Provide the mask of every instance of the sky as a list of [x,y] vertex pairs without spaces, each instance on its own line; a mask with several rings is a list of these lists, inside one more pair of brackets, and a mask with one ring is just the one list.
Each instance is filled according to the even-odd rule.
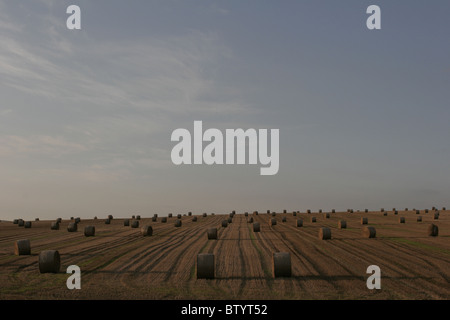
[[[69,217],[128,217],[134,214],[146,216],[186,213],[221,213],[255,211],[357,209],[449,207],[450,183],[450,45],[449,2],[445,1],[271,0],[224,1],[204,0],[107,0],[36,0],[20,1],[0,0],[0,220]],[[171,159],[171,134],[175,129],[185,128],[192,132],[195,120],[203,121],[203,129],[279,129],[279,170],[276,175],[260,176],[260,165],[175,165]],[[366,8],[373,3],[381,8],[381,30],[368,30]],[[68,30],[66,8],[73,4],[81,8],[81,30]]]

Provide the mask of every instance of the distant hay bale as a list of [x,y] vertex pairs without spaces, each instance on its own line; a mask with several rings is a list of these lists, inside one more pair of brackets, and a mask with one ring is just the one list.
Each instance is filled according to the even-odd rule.
[[420,216],[417,217],[417,222],[422,222],[422,217]]
[[162,217],[161,220],[162,223],[167,223],[167,217]]
[[61,223],[62,222],[62,218],[58,218],[57,217],[56,222]]
[[202,217],[203,215],[203,217],[207,217],[207,213],[203,213]]
[[77,230],[77,224],[75,222],[71,222],[71,224],[70,222],[67,228],[68,232],[76,232]]
[[416,213],[417,215],[420,214],[420,210],[416,210]]
[[23,219],[19,219],[18,224],[19,228],[20,227],[24,226],[25,222]]
[[248,223],[253,223],[254,219],[253,221],[253,217],[251,217],[248,219]]
[[135,219],[135,215],[131,215],[133,216],[130,218]]
[[133,220],[131,223],[131,228],[139,228],[139,221],[137,220]]
[[18,224],[19,220],[20,219],[14,219],[13,222],[13,224]]
[[323,227],[319,229],[319,239],[322,240],[327,240],[331,239],[331,230],[329,228]]
[[40,220],[39,218],[35,218],[35,220],[36,222]]
[[427,209],[425,209],[424,212],[427,213],[430,211]]
[[440,213],[436,212],[434,214],[434,220],[438,220],[439,218],[439,214]]
[[253,213],[254,215],[258,215],[258,211],[254,211]]
[[152,226],[148,225],[146,225],[141,228],[141,232],[142,236],[152,236],[153,232],[153,230]]
[[387,216],[388,215],[386,211],[385,213],[384,211],[383,216]]
[[436,207],[434,205],[432,208],[432,211],[436,210]]
[[81,218],[80,217],[76,217],[78,218],[75,218],[75,223],[80,223],[81,222]]
[[384,208],[381,208],[381,212],[384,212],[385,211]]
[[368,209],[365,209],[365,213],[368,213]]
[[392,211],[396,211],[396,210],[395,206],[393,209],[392,207]]
[[233,209],[232,214],[235,215],[236,213],[235,209],[234,211]]
[[271,211],[269,210],[267,210],[267,214],[270,214]]
[[200,279],[214,279],[215,275],[215,263],[214,254],[210,253],[201,253],[197,255],[197,278]]
[[291,260],[290,253],[286,252],[275,252],[272,257],[273,275],[274,278],[279,277],[290,277],[291,275]]
[[297,219],[296,222],[296,226],[298,227],[302,227],[303,225],[303,220],[301,219]]
[[217,228],[208,228],[207,231],[207,237],[210,241],[211,240],[217,239]]
[[229,217],[227,220],[228,223],[232,223],[232,217]]
[[30,240],[26,239],[21,239],[23,240],[19,240],[15,241],[14,248],[14,254],[17,255],[30,255],[31,253],[31,249]]
[[97,220],[97,216],[94,216],[94,220]]
[[181,227],[182,226],[182,222],[181,219],[178,219],[176,220],[174,225],[176,226],[174,227]]
[[438,226],[433,224],[432,224],[428,226],[428,236],[434,236],[432,237],[438,236]]
[[399,219],[399,223],[405,223],[405,218],[404,217],[400,217]]
[[112,215],[108,215],[108,219],[111,220],[113,220],[113,216]]
[[311,217],[311,223],[315,223],[316,221],[316,217]]
[[253,225],[253,232],[260,232],[260,223],[258,222],[254,222]]
[[171,213],[169,213],[168,216],[170,218],[174,215]]
[[39,255],[39,269],[40,273],[58,273],[60,270],[60,256],[58,251],[56,250],[44,250],[46,251],[42,251]]
[[340,220],[338,223],[338,227],[339,229],[343,229],[347,227],[347,224],[345,220]]
[[95,236],[95,226],[86,226],[84,230],[84,234],[86,237]]
[[222,223],[222,227],[226,228],[228,225],[228,220],[223,220]]
[[188,216],[192,216],[192,212],[188,212]]
[[269,218],[269,225],[272,226],[276,225],[277,223],[277,222],[275,218],[271,218],[270,220]]
[[286,222],[287,220],[287,218],[286,217],[282,217],[282,222]]
[[287,210],[284,209],[283,212],[285,215],[287,212]]
[[324,216],[325,219],[329,219],[330,218],[330,214],[329,213],[325,213]]
[[361,224],[363,225],[368,224],[368,218],[366,217],[362,217],[361,220]]
[[152,218],[152,222],[156,222],[157,221],[157,217],[153,216]]
[[125,219],[124,222],[124,226],[128,226],[126,227],[130,226],[130,220],[129,219]]
[[193,222],[197,222],[197,216],[193,216],[192,221]]
[[446,211],[446,207],[442,207],[442,211]]
[[376,229],[372,226],[365,226],[362,230],[362,236],[366,238],[375,238],[376,236]]
[[244,215],[246,217],[248,217],[248,212],[245,212]]
[[105,224],[110,224],[111,222],[111,220],[110,219],[106,219],[105,222]]
[[74,220],[74,217],[70,217],[70,220]]
[[32,222],[30,221],[26,221],[24,224],[24,228],[31,228],[32,226]]
[[182,215],[181,214],[177,214],[177,219],[181,219],[182,217]]
[[406,207],[404,211],[408,211],[408,207],[407,209]]
[[137,215],[136,218],[136,220],[141,220],[141,216],[139,215]]
[[274,218],[276,216],[276,212],[272,212],[273,213],[271,214]]
[[57,222],[55,221],[51,223],[51,230],[59,230],[60,224]]
[[335,209],[331,209],[333,210],[330,212],[335,213],[336,212]]
[[322,209],[319,209],[318,213],[322,213]]
[[310,208],[309,210],[308,208],[307,213],[310,214],[311,212]]
[[298,215],[297,214],[294,210],[293,215],[294,216]]
[[394,213],[396,215],[398,215],[398,210],[395,210]]

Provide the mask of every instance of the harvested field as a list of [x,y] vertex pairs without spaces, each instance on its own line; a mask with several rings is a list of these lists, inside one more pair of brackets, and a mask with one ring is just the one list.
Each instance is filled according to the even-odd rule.
[[[316,223],[311,223],[307,213],[298,213],[296,219],[303,219],[303,225],[300,229],[293,223],[268,225],[266,215],[253,215],[254,222],[260,222],[260,232],[253,232],[253,225],[248,223],[244,214],[237,213],[225,229],[221,223],[228,215],[208,215],[193,222],[191,216],[182,216],[182,228],[174,228],[172,223],[153,222],[151,218],[141,217],[141,224],[153,227],[152,237],[142,237],[139,229],[124,228],[124,219],[117,217],[106,224],[104,219],[82,219],[77,232],[66,232],[70,220],[62,219],[60,230],[50,230],[51,221],[34,221],[31,229],[20,228],[12,222],[0,222],[0,299],[258,299],[367,299],[450,299],[450,211],[440,211],[439,220],[434,220],[433,213],[422,213],[422,223],[398,223],[398,216],[373,212],[363,213],[368,219],[368,226],[376,227],[377,237],[370,239],[361,237],[361,217],[359,213],[336,212],[328,218],[318,216]],[[45,250],[58,250],[61,260],[61,271],[57,274],[40,274],[38,263],[39,253]],[[273,278],[272,261],[274,252],[290,252],[292,270],[291,277]],[[213,253],[215,258],[215,279],[197,279],[196,258],[199,253]],[[381,270],[381,290],[369,290],[366,286],[368,265],[378,265]],[[81,268],[81,290],[68,290],[66,268],[74,264]],[[14,242],[21,239],[30,239],[31,255],[18,256],[14,254]],[[330,228],[333,237],[327,241],[320,241],[317,236],[321,227]],[[432,222],[439,227],[439,236],[428,237],[428,227]],[[217,240],[209,241],[205,234],[207,228],[217,228]],[[398,211],[408,221],[415,221],[416,211]],[[95,226],[95,237],[85,237],[82,230],[89,225]],[[347,229],[337,228],[340,220],[346,220]],[[293,221],[293,213],[285,215]]]

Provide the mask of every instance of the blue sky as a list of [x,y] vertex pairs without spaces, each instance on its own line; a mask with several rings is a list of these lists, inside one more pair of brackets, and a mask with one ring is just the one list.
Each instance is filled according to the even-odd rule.
[[[35,1],[0,1],[0,219],[28,218],[52,219],[61,216],[120,216],[196,212],[217,212],[265,210],[347,209],[448,206],[450,190],[450,126],[450,52],[448,15],[450,4],[444,1],[199,1],[70,1],[39,0]],[[171,161],[171,132],[178,128],[193,129],[193,120],[202,120],[204,128],[263,128],[280,130],[280,170],[276,176],[259,176],[259,165],[175,166]],[[366,28],[366,9],[371,3],[381,6],[381,30],[371,31]],[[75,3],[81,7],[81,30],[73,31],[66,28],[66,7]]]

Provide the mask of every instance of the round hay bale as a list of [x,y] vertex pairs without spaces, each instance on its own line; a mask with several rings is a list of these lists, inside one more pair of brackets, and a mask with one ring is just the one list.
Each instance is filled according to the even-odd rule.
[[366,217],[362,217],[361,220],[361,224],[363,225],[368,224],[368,218]]
[[387,212],[385,212],[384,211],[383,216],[387,216]]
[[446,211],[446,207],[442,207],[442,211]]
[[113,220],[113,216],[112,215],[108,215],[108,219],[111,220]]
[[228,223],[232,223],[232,217],[229,217],[227,220]]
[[62,218],[58,218],[57,217],[56,222],[61,223],[62,222]]
[[417,217],[417,222],[422,222],[422,217],[420,216]]
[[200,279],[213,279],[215,275],[215,263],[214,254],[210,253],[201,253],[197,255],[197,278]]
[[287,210],[284,209],[283,212],[285,215],[287,212]]
[[379,209],[382,211],[380,212],[384,212],[385,211],[384,208]]
[[26,221],[24,224],[24,228],[31,228],[32,226],[32,222],[30,221]]
[[432,224],[428,226],[428,236],[434,236],[432,237],[438,236],[438,226],[434,224]]
[[396,215],[398,215],[398,210],[395,210],[394,213]]
[[368,213],[368,209],[365,209],[365,213]]
[[269,225],[272,226],[276,225],[277,223],[277,222],[275,218],[271,218],[270,220],[269,218]]
[[322,209],[319,209],[318,213],[322,213]]
[[36,222],[40,220],[39,218],[35,218],[35,220]]
[[13,224],[18,224],[19,220],[20,219],[14,219],[13,222]]
[[301,219],[297,219],[296,222],[296,226],[298,227],[302,227],[303,225],[303,220]]
[[405,217],[400,217],[399,219],[399,223],[405,223]]
[[424,212],[427,213],[430,211],[427,209],[425,209]]
[[86,226],[84,230],[84,235],[87,237],[91,236],[95,236],[95,226]]
[[110,220],[109,218],[105,220],[105,224],[110,224],[111,222],[111,218]]
[[193,222],[197,222],[197,216],[193,216],[192,221]]
[[362,230],[362,236],[366,238],[375,238],[376,236],[376,229],[372,226],[365,226]]
[[166,223],[167,221],[167,217],[162,217],[161,220],[162,223]]
[[408,207],[407,209],[406,207],[404,211],[408,211]]
[[73,222],[69,223],[69,224],[67,228],[68,232],[76,232],[77,230],[77,224]]
[[335,213],[336,212],[335,209],[331,209],[333,210],[330,212]]
[[285,217],[283,217],[282,220],[282,222],[287,222],[287,218]]
[[74,220],[74,217],[70,217],[70,220]]
[[142,236],[152,236],[153,232],[152,226],[148,225],[146,225],[141,228],[141,232]]
[[24,226],[25,222],[24,220],[20,219],[19,218],[18,225],[20,227]]
[[226,228],[228,225],[228,220],[223,220],[222,223],[222,227]]
[[137,215],[136,218],[136,220],[141,220],[141,216],[139,215]]
[[208,228],[207,231],[207,238],[210,240],[217,239],[217,228]]
[[178,219],[176,220],[174,225],[176,226],[174,227],[181,227],[182,226],[182,222],[181,219]]
[[192,212],[188,212],[188,216],[192,216]]
[[21,239],[23,240],[19,240],[15,241],[14,247],[14,251],[15,255],[30,255],[31,253],[31,249],[30,240],[26,239]]
[[94,216],[94,220],[97,220],[97,216]]
[[253,217],[251,217],[248,219],[248,223],[253,223],[254,219],[253,221]]
[[207,213],[203,213],[202,217],[203,215],[203,217],[207,217]]
[[330,214],[329,213],[325,213],[324,216],[325,219],[329,219],[330,218]]
[[260,223],[258,222],[254,222],[253,225],[253,232],[260,232]]
[[271,214],[274,218],[276,216],[276,212],[272,212]]
[[416,213],[417,215],[420,214],[420,210],[416,210]]
[[81,221],[80,217],[76,217],[78,218],[75,218],[75,223],[80,223]]
[[181,214],[177,214],[177,219],[181,219],[182,217],[182,215]]
[[350,213],[353,213],[354,212],[353,209],[350,209]]
[[316,217],[311,217],[310,221],[311,219],[311,223],[315,223],[316,221]]
[[319,229],[319,239],[322,240],[327,240],[331,239],[331,230],[329,228],[323,227]]
[[131,223],[131,228],[139,228],[139,221],[137,220],[133,220]]
[[135,215],[132,215],[132,219],[135,219]]
[[59,230],[60,225],[59,223],[55,221],[56,222],[52,222],[51,225],[51,230]]
[[157,218],[158,216],[158,214],[154,214],[153,216]]
[[435,213],[434,214],[434,220],[438,220],[439,218],[439,213],[437,212]]
[[254,211],[253,213],[254,215],[258,215],[258,211]]
[[392,211],[395,211],[396,210],[395,206],[393,209],[392,207]]
[[128,227],[129,225],[130,227],[130,220],[128,219],[124,219],[124,226]]
[[156,222],[157,221],[157,217],[153,216],[152,218],[152,222]]
[[267,214],[270,214],[270,210],[267,210]]
[[40,273],[58,273],[60,270],[60,256],[58,251],[56,250],[44,250],[46,251],[42,251],[39,255],[39,269]]
[[436,207],[434,205],[432,208],[432,211],[436,210]]
[[237,213],[236,212],[235,210],[232,210],[232,213],[233,215]]
[[170,219],[172,217],[172,213],[169,213],[168,216]]
[[290,277],[291,275],[291,260],[290,253],[286,252],[275,252],[272,257],[273,275],[274,278],[279,277]]
[[246,217],[248,217],[248,212],[245,212],[244,215]]
[[338,223],[338,227],[339,229],[343,229],[347,227],[347,224],[345,220],[340,220]]
[[307,213],[310,214],[311,212],[310,208],[309,210],[308,208]]
[[294,216],[298,215],[297,214],[294,210],[293,215]]

